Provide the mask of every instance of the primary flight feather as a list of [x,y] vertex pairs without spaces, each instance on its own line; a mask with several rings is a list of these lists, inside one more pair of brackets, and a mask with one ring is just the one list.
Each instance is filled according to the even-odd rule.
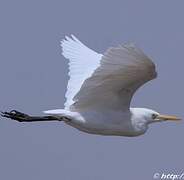
[[109,48],[104,54],[100,54],[92,50],[86,46],[73,35],[70,37],[67,36],[61,41],[62,53],[65,58],[69,60],[69,80],[67,86],[65,108],[53,110],[43,111],[50,116],[38,117],[31,116],[15,111],[1,113],[3,116],[20,121],[26,122],[35,121],[61,120],[74,127],[80,130],[88,133],[106,135],[133,136],[137,136],[145,133],[150,123],[171,120],[178,120],[180,119],[174,116],[162,115],[153,110],[144,108],[130,108],[130,104],[132,97],[138,88],[147,82],[157,77],[154,63],[138,47],[131,43]]

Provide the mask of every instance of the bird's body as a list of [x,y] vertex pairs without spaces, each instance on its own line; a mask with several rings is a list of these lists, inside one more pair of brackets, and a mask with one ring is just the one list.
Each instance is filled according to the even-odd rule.
[[78,112],[73,112],[66,110],[57,110],[49,111],[46,113],[53,115],[64,116],[72,120],[66,122],[66,123],[80,130],[88,133],[105,135],[109,135],[130,136],[134,136],[143,133],[142,131],[135,130],[131,121],[128,120],[130,120],[132,115],[130,112],[118,111],[106,111],[94,109],[93,110],[89,109],[91,110]]
[[60,109],[43,111],[50,116],[38,117],[34,117],[15,111],[9,113],[7,112],[2,113],[3,116],[23,122],[37,121],[41,120],[45,121],[52,120],[62,120],[66,123],[82,131],[93,134],[125,136],[137,136],[145,133],[150,123],[163,121],[164,120],[178,120],[178,117],[162,115],[153,110],[144,108],[130,108],[130,104],[132,97],[138,88],[147,82],[157,77],[154,63],[137,47],[133,44],[127,44],[116,47],[109,48],[103,55],[96,52],[90,49],[77,39],[75,36],[71,35],[71,38],[66,36],[64,40],[61,41],[62,53],[65,58],[69,60],[69,78],[66,95],[65,109]]
[[[120,111],[112,110],[113,111],[108,111],[97,109],[92,109],[85,111],[77,111],[79,112],[64,110],[66,109],[60,109],[45,111],[44,112],[51,115],[61,117],[66,117],[71,120],[64,122],[82,131],[93,134],[107,135],[128,136],[137,136],[145,133],[148,127],[149,123],[152,123],[152,114],[158,114],[157,112],[144,108],[130,108],[130,110],[126,111],[118,110]],[[149,114],[148,119],[144,119],[147,114]]]

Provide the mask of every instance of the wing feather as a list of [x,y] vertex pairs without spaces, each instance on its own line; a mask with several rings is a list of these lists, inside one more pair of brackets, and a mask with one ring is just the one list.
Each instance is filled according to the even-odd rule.
[[[101,59],[100,64],[96,69],[91,76],[86,79],[81,87],[79,92],[73,97],[74,103],[70,108],[73,109],[97,108],[103,109],[103,108],[111,110],[112,109],[118,109],[116,110],[122,109],[126,110],[129,109],[131,99],[135,91],[142,85],[148,81],[154,79],[157,74],[155,70],[155,66],[153,62],[137,47],[133,44],[127,44],[117,47],[109,48]],[[89,61],[89,66],[91,63]]]
[[71,35],[71,38],[65,35],[65,39],[61,41],[62,52],[63,56],[67,59],[69,59],[69,79],[67,87],[67,91],[65,95],[66,99],[65,105],[65,109],[67,109],[74,103],[73,99],[74,97],[80,89],[82,85],[85,80],[86,79],[91,76],[94,71],[100,64],[100,60],[102,56],[101,54],[97,53],[89,48],[87,47],[81,42],[73,35]]

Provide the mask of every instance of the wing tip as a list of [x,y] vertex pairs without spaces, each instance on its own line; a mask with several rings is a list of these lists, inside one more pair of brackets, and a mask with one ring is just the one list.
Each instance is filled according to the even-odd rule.
[[82,42],[73,34],[69,34],[71,35],[65,35],[64,38],[60,41],[60,45],[63,49],[64,47],[65,46],[70,44],[68,43],[72,44],[77,43],[81,45],[82,45]]
[[71,35],[65,35],[64,38],[59,42],[68,41],[73,41],[80,42],[78,38],[73,34],[69,34]]

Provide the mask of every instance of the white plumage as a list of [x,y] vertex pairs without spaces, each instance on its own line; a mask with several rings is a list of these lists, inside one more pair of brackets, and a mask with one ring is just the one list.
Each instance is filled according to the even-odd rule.
[[149,123],[156,122],[163,120],[174,119],[174,116],[163,116],[156,112],[155,111],[143,108],[130,108],[131,99],[136,90],[142,85],[148,81],[154,79],[156,76],[155,65],[140,49],[133,44],[127,44],[116,47],[109,48],[103,55],[92,50],[87,47],[74,36],[71,34],[71,38],[66,36],[61,42],[62,52],[63,56],[69,60],[69,78],[66,95],[65,109],[61,109],[45,111],[48,114],[58,116],[64,116],[71,119],[71,121],[66,121],[66,123],[88,133],[108,135],[136,136],[144,133],[147,129]]
[[100,60],[103,55],[95,52],[87,47],[82,43],[75,37],[72,34],[73,39],[70,38],[66,36],[66,40],[61,41],[62,51],[63,56],[68,59],[69,59],[69,76],[70,78],[68,82],[67,91],[65,96],[67,100],[65,103],[65,108],[67,109],[74,103],[73,99],[74,97],[80,89],[83,83],[86,79],[90,77],[95,70],[100,64]]

